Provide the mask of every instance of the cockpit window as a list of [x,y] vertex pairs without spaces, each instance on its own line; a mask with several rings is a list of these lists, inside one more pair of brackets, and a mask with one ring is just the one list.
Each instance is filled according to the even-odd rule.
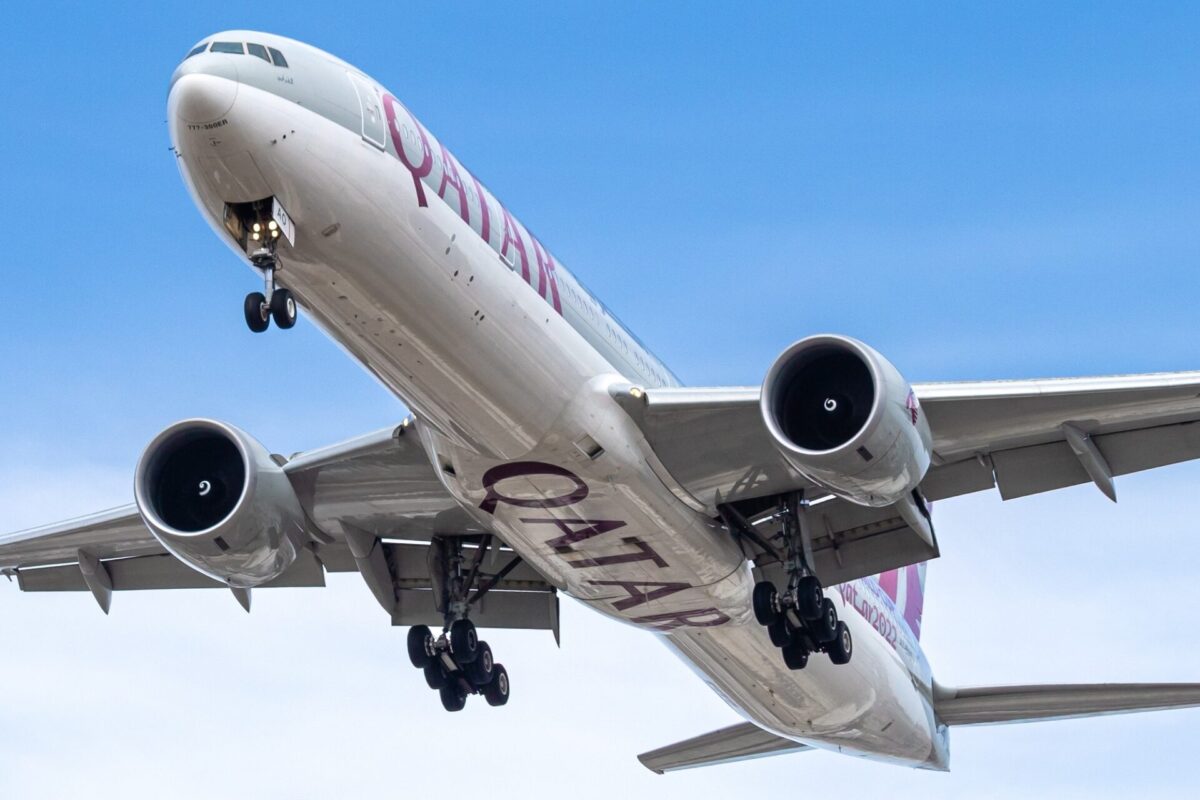
[[267,51],[267,48],[260,44],[252,43],[247,43],[247,49],[250,55],[256,56],[269,63],[270,63],[270,58]]
[[211,48],[211,52],[216,53],[243,54],[245,53],[242,42],[214,42]]
[[209,44],[205,43],[197,46],[190,51],[189,51],[184,60],[190,58],[203,52],[207,49],[208,45]]
[[274,48],[268,48],[275,66],[280,67],[287,68],[288,64],[282,53],[278,50]]

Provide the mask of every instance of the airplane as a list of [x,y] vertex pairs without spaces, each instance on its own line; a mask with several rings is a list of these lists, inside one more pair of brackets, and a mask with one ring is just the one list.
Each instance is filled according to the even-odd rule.
[[26,591],[88,591],[107,614],[115,591],[225,587],[248,612],[254,588],[324,586],[326,573],[358,573],[394,626],[407,627],[407,658],[451,713],[477,695],[494,707],[509,702],[511,679],[479,632],[488,627],[559,631],[559,594],[657,636],[745,721],[643,754],[640,761],[656,773],[814,748],[929,770],[949,769],[949,728],[1200,706],[1200,683],[953,687],[937,683],[920,644],[927,562],[940,556],[931,503],[993,488],[1006,500],[1090,482],[1115,501],[1114,477],[1200,457],[1200,372],[965,383],[910,383],[878,350],[845,335],[814,334],[785,347],[757,387],[685,387],[390,91],[355,67],[308,44],[268,33],[234,30],[208,36],[191,48],[171,76],[167,109],[172,148],[183,182],[212,231],[263,281],[243,302],[249,330],[291,329],[301,311],[411,410],[397,425],[337,444],[284,458],[231,424],[197,417],[173,424],[150,441],[135,467],[134,504],[0,537],[0,571]]

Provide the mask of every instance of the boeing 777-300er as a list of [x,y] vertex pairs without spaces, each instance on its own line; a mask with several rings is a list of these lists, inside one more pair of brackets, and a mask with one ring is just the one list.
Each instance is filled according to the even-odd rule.
[[307,44],[260,32],[230,30],[192,47],[171,78],[167,112],[174,154],[189,193],[215,232],[265,283],[244,302],[250,329],[292,328],[300,308],[412,411],[391,428],[285,459],[231,424],[194,418],[170,426],[151,441],[135,468],[133,505],[0,538],[0,569],[27,591],[89,590],[105,613],[120,590],[227,587],[248,611],[254,588],[323,586],[325,572],[358,572],[394,625],[408,626],[408,656],[449,712],[460,710],[471,694],[499,707],[509,700],[510,678],[477,631],[486,627],[558,630],[558,592],[659,637],[747,721],[639,756],[655,772],[816,747],[920,768],[948,768],[948,728],[1200,705],[1200,684],[1071,685],[953,688],[936,683],[920,645],[926,562],[939,555],[930,502],[996,488],[1004,500],[1089,482],[1115,500],[1114,476],[1200,457],[1200,372],[1026,381],[910,384],[877,350],[844,335],[812,335],[786,347],[757,387],[686,388],[388,90],[352,66]]

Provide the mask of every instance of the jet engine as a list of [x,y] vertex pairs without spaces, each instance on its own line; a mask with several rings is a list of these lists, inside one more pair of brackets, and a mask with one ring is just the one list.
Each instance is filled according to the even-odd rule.
[[885,506],[908,499],[929,468],[932,449],[930,432],[912,388],[892,364],[867,345],[845,336],[819,335],[797,341],[780,355],[768,372],[762,388],[760,403],[765,423],[780,453],[800,473],[834,494],[863,506]]
[[176,423],[159,434],[144,451],[136,469],[135,497],[141,516],[154,536],[173,555],[200,572],[236,588],[251,588],[278,577],[292,564],[305,537],[305,514],[286,474],[263,445],[235,427],[211,420],[195,419]]

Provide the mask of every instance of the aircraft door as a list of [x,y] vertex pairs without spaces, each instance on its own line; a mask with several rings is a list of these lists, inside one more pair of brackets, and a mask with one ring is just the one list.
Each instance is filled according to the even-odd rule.
[[346,72],[357,94],[359,100],[362,120],[362,138],[381,150],[386,148],[386,121],[383,110],[382,102],[378,91],[371,81],[356,73]]

